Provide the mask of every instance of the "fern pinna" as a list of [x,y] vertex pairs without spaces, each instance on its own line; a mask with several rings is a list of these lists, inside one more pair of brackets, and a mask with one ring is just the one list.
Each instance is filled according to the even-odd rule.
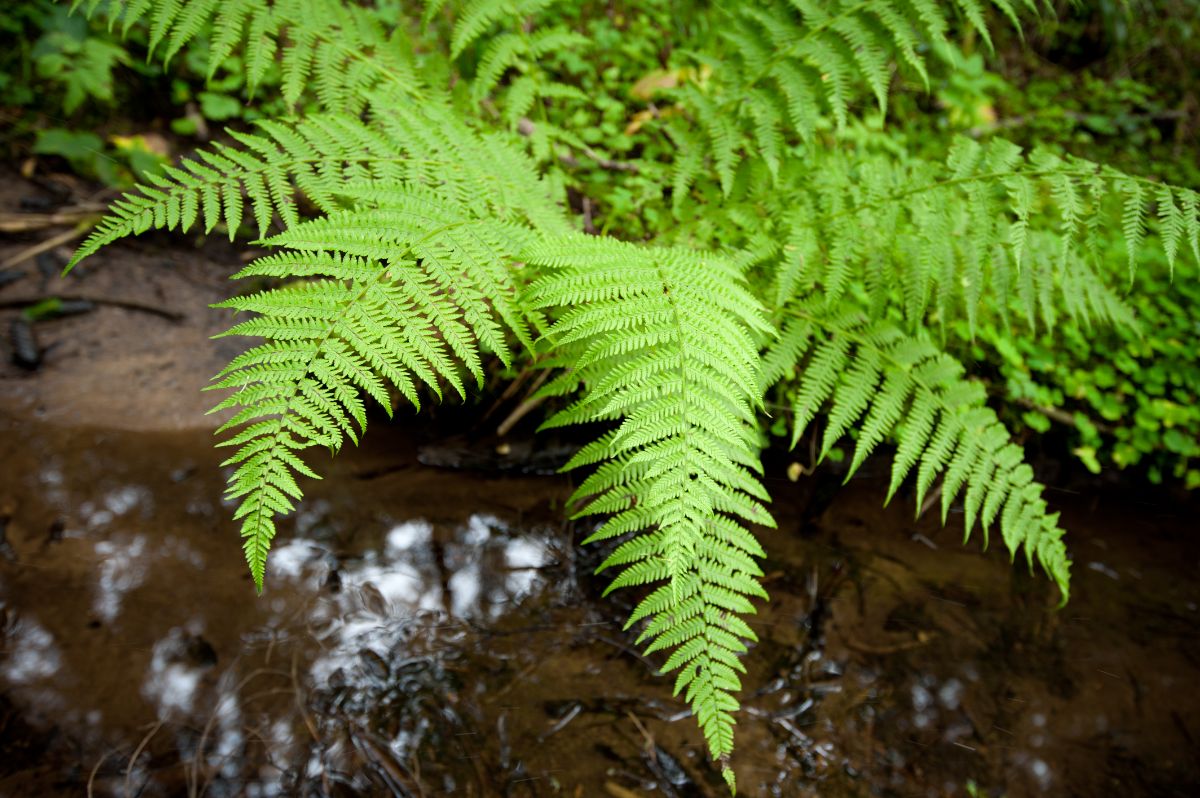
[[765,598],[756,528],[773,527],[759,462],[767,395],[787,406],[793,446],[819,419],[820,456],[852,437],[851,474],[888,442],[895,445],[889,500],[915,471],[917,505],[938,494],[943,521],[961,503],[966,534],[997,528],[1008,550],[1044,567],[1067,597],[1070,565],[1060,528],[1017,444],[987,405],[984,391],[939,344],[946,325],[1009,315],[1052,328],[1063,313],[1102,323],[1134,324],[1097,252],[1106,229],[1116,219],[1131,269],[1147,235],[1157,235],[1170,264],[1187,251],[1200,259],[1197,193],[998,140],[954,142],[941,158],[916,157],[895,146],[878,147],[849,129],[863,97],[884,113],[890,93],[952,67],[955,35],[969,30],[986,40],[995,13],[1015,24],[1034,4],[1001,0],[766,1],[697,6],[697,27],[667,106],[651,118],[647,135],[677,146],[644,167],[664,202],[654,240],[637,244],[585,235],[566,211],[567,156],[582,143],[555,106],[589,99],[541,65],[551,51],[587,43],[542,0],[428,2],[419,18],[392,20],[342,0],[76,0],[74,4],[116,26],[146,25],[152,50],[165,59],[207,36],[210,76],[233,51],[246,56],[251,84],[264,82],[278,62],[278,90],[298,112],[209,146],[120,199],[79,250],[73,264],[113,241],[154,228],[236,234],[252,224],[262,245],[275,250],[236,273],[273,286],[221,303],[224,309],[253,314],[226,333],[260,339],[215,378],[231,476],[247,561],[261,590],[277,522],[303,494],[299,477],[316,478],[310,448],[334,450],[364,433],[368,399],[390,411],[392,390],[417,407],[422,394],[469,393],[482,382],[486,354],[508,365],[528,356],[556,372],[541,391],[558,405],[544,426],[587,424],[602,430],[567,466],[591,469],[574,496],[574,513],[604,518],[588,542],[606,546],[610,585],[642,591],[629,623],[649,652],[661,651],[728,782],[743,655],[756,639],[745,617]]
[[793,399],[793,446],[824,405],[830,406],[819,449],[821,459],[855,426],[858,434],[847,475],[848,480],[883,441],[893,437],[897,446],[887,497],[888,501],[916,467],[916,504],[921,507],[938,474],[944,474],[939,491],[942,523],[960,492],[964,494],[964,543],[978,519],[986,542],[989,528],[998,519],[1003,539],[1011,553],[1024,548],[1030,567],[1037,559],[1062,590],[1064,602],[1069,593],[1069,563],[1056,515],[1048,513],[1041,486],[994,412],[983,403],[987,395],[980,384],[966,379],[962,365],[938,349],[926,335],[910,336],[891,320],[874,321],[855,308],[839,307],[831,311],[824,302],[807,302],[790,304],[781,334],[766,354],[768,380],[803,362],[803,377]]
[[219,445],[239,448],[223,465],[235,465],[228,497],[238,500],[246,557],[258,588],[262,589],[267,553],[275,533],[273,517],[290,512],[301,494],[293,475],[317,476],[295,453],[317,445],[336,451],[347,437],[356,440],[367,424],[363,393],[391,412],[388,384],[419,407],[418,383],[439,392],[443,380],[465,396],[458,363],[482,382],[481,346],[508,364],[512,361],[506,333],[530,345],[529,328],[508,273],[509,260],[520,250],[525,229],[478,217],[424,189],[373,184],[346,188],[361,201],[356,208],[302,223],[264,241],[286,251],[257,260],[237,275],[312,279],[229,300],[218,306],[258,314],[225,333],[266,339],[235,359],[212,385],[213,389],[238,389],[213,410],[237,409],[219,431],[245,427]]

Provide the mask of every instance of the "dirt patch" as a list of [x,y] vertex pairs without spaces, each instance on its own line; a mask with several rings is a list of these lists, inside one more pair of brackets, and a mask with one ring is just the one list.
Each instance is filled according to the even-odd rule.
[[[71,245],[58,246],[5,270],[8,276],[0,289],[0,391],[7,411],[30,415],[52,423],[138,430],[213,428],[219,422],[203,413],[216,402],[200,391],[246,342],[210,337],[229,326],[232,315],[211,310],[208,306],[229,296],[236,287],[227,279],[240,265],[242,255],[229,245],[212,239],[201,249],[190,249],[165,237],[116,245],[100,252],[64,278],[60,273],[73,251]],[[23,308],[51,297],[68,297],[93,303],[92,311],[32,324],[40,364],[34,372],[14,364],[11,331]],[[0,213],[20,215],[24,204],[40,208],[48,196],[42,188],[9,173],[0,175]],[[0,237],[0,263],[62,231],[58,228]]]

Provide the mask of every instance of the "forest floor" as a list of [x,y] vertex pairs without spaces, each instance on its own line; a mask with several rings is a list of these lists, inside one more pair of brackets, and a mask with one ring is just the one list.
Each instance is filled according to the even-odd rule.
[[[588,530],[560,520],[571,482],[530,465],[544,445],[519,424],[504,448],[467,409],[374,427],[363,444],[332,461],[277,539],[264,596],[256,598],[244,568],[212,438],[211,395],[200,390],[243,344],[212,338],[229,320],[206,306],[233,291],[226,279],[246,253],[216,242],[197,250],[157,237],[111,248],[65,279],[58,275],[69,246],[14,265],[23,276],[0,287],[0,782],[0,796],[112,795],[717,796],[724,790],[683,704],[621,628],[632,595],[602,600],[597,551],[577,547]],[[780,529],[763,533],[769,600],[751,622],[761,638],[748,655],[735,766],[745,796],[963,795],[971,782],[987,795],[1188,796],[1200,779],[1200,608],[1198,502],[1150,499],[1136,491],[1050,485],[1075,560],[1072,601],[1061,611],[1049,581],[1009,562],[998,539],[986,553],[929,514],[916,521],[909,496],[883,507],[887,463],[874,461],[843,489],[836,473],[788,480],[789,455],[771,451],[765,467]],[[25,304],[51,295],[90,300],[90,312],[36,323],[37,367],[15,366],[7,334]],[[0,215],[79,200],[0,174]],[[60,231],[48,229],[0,238],[0,262]]]

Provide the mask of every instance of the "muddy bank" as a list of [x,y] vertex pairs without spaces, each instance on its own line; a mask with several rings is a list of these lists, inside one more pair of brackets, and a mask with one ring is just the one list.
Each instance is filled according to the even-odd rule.
[[[91,257],[65,278],[61,273],[75,247],[70,241],[0,268],[0,388],[4,412],[16,412],[53,423],[135,430],[214,428],[219,422],[203,414],[214,402],[200,390],[244,345],[232,339],[210,339],[229,325],[232,315],[209,309],[209,305],[228,297],[236,288],[227,278],[249,254],[215,237],[183,241],[167,236],[151,236],[132,244],[118,244]],[[95,189],[70,183],[74,190],[45,181],[41,186],[0,168],[0,216],[15,224],[32,215],[27,208],[75,207],[90,202]],[[33,362],[15,363],[13,325],[20,323],[21,311],[49,299],[66,299],[77,312],[29,324],[24,348],[31,348]],[[22,233],[0,234],[0,263],[7,263],[61,233],[62,228],[34,229]]]

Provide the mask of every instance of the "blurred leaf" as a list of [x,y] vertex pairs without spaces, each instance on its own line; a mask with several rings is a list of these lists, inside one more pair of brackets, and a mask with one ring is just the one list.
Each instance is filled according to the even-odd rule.
[[660,69],[649,72],[633,84],[629,91],[630,96],[637,100],[646,101],[652,99],[655,94],[661,91],[677,88],[684,81],[684,69],[674,69],[666,70]]
[[73,131],[62,128],[49,128],[38,133],[33,152],[39,154],[60,156],[72,161],[92,158],[103,153],[103,142],[98,135],[90,132]]
[[1090,472],[1094,474],[1099,474],[1102,470],[1101,466],[1096,456],[1096,449],[1090,447],[1078,447],[1072,451]]
[[242,102],[236,98],[229,95],[205,91],[198,94],[197,98],[200,103],[201,114],[208,120],[219,121],[235,118],[241,115],[243,108]]

